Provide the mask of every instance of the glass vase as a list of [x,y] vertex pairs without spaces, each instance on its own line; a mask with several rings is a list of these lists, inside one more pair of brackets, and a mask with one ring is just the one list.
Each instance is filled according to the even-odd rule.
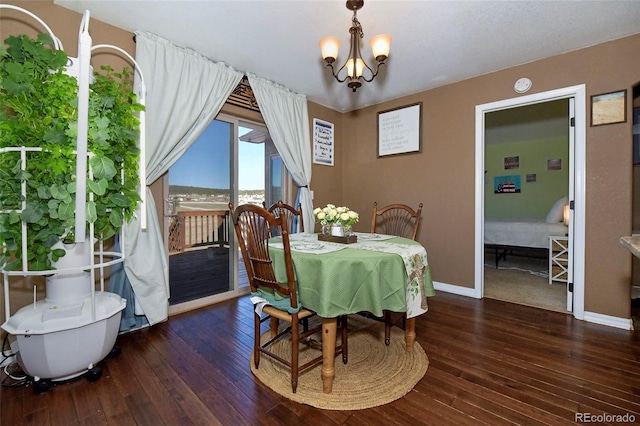
[[328,223],[321,226],[321,232],[323,235],[338,236],[347,236],[354,235],[350,225],[344,225],[336,223]]
[[345,236],[345,230],[343,226],[343,225],[335,223],[331,225],[331,235],[334,236],[338,236],[342,237]]

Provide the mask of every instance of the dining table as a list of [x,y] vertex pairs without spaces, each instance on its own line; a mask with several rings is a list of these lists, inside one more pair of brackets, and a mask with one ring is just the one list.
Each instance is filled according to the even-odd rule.
[[[435,296],[435,292],[427,259],[426,249],[419,243],[411,239],[381,234],[356,232],[357,241],[349,244],[322,240],[314,233],[297,233],[289,235],[291,253],[294,266],[300,305],[314,311],[322,319],[322,345],[323,361],[321,373],[324,393],[331,393],[335,372],[335,352],[337,320],[339,316],[368,312],[377,317],[382,317],[385,311],[406,313],[405,334],[406,350],[412,350],[415,339],[415,318],[428,310],[427,297]],[[274,237],[269,240],[269,249],[277,279],[286,282],[282,238]]]

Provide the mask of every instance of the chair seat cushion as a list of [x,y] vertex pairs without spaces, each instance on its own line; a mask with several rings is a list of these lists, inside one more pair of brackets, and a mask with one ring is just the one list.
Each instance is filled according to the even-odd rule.
[[272,293],[259,289],[255,292],[250,293],[254,297],[258,297],[262,298],[266,300],[268,304],[280,310],[285,311],[291,314],[296,313],[300,311],[301,307],[300,304],[296,309],[291,306],[289,297],[284,296],[276,292]]

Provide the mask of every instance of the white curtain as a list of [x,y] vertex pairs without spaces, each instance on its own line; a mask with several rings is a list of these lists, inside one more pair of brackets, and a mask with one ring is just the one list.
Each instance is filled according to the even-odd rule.
[[[294,93],[282,86],[252,74],[248,72],[249,81],[272,140],[296,184],[299,188],[299,198],[303,211],[303,220],[305,224],[314,224],[313,206],[309,186],[312,174],[308,108],[306,96]],[[305,226],[305,232],[313,232],[313,226]]]
[[[222,63],[216,63],[190,49],[176,46],[167,40],[145,31],[136,31],[136,59],[142,71],[147,90],[146,101],[146,182],[152,183],[166,172],[169,168],[188,148],[215,117],[243,75]],[[123,267],[150,325],[166,320],[168,316],[169,282],[167,261],[154,201],[151,192],[147,187],[147,230],[143,232],[137,219],[127,224],[124,245],[127,254]]]

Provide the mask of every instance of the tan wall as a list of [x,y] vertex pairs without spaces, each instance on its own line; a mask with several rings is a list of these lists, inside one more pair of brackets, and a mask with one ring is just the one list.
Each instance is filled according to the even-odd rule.
[[[315,117],[335,124],[336,166],[313,165],[312,186],[315,207],[329,203],[344,204],[361,213],[363,220],[355,226],[355,230],[367,230],[373,201],[383,204],[397,201],[412,205],[424,202],[423,223],[417,239],[427,247],[433,276],[436,281],[471,288],[474,284],[474,199],[475,105],[516,97],[512,84],[523,75],[533,80],[533,88],[528,94],[586,83],[587,96],[628,88],[640,80],[640,35],[631,37],[519,66],[344,114],[310,103],[309,108],[310,122]],[[631,123],[629,119],[626,123],[587,128],[586,228],[586,279],[585,310],[628,319],[630,315],[629,287],[631,272],[631,255],[619,243],[619,238],[631,233]],[[415,103],[423,102],[422,153],[377,158],[376,112]],[[80,15],[46,2],[17,2],[42,17],[62,40],[68,53],[75,54]],[[95,43],[115,44],[134,54],[134,45],[130,33],[92,20],[90,30]],[[13,33],[13,25],[25,26],[2,19],[1,35]],[[364,86],[361,90],[375,90],[374,82]],[[35,28],[28,18],[17,18]],[[0,16],[9,16],[13,12],[1,11]]]
[[[533,80],[533,89],[526,95],[586,83],[588,100],[592,95],[631,88],[640,78],[640,34],[438,88],[346,114],[343,137],[348,143],[343,146],[342,195],[352,209],[362,212],[369,211],[372,201],[382,203],[401,202],[413,205],[424,202],[423,223],[417,239],[427,247],[433,277],[436,281],[470,288],[474,286],[474,227],[475,105],[517,97],[512,84],[523,75]],[[620,237],[631,234],[632,130],[630,119],[625,123],[586,128],[586,255],[585,310],[623,318],[630,318],[630,291],[631,255],[619,242]],[[423,102],[422,153],[376,159],[376,112],[415,103]],[[374,89],[375,82],[361,90]],[[631,106],[629,102],[627,116],[630,117]]]
[[[436,281],[473,288],[474,236],[474,115],[476,103],[468,99],[468,92],[474,89],[471,83],[464,82],[458,84],[410,96],[390,102],[352,112],[346,115],[344,139],[350,142],[343,145],[343,197],[351,208],[361,213],[364,220],[354,229],[364,231],[369,229],[373,201],[381,205],[397,202],[417,207],[420,202],[424,204],[418,239],[427,249],[433,277]],[[420,153],[407,154],[377,158],[377,112],[411,104],[422,101],[422,148]]]

